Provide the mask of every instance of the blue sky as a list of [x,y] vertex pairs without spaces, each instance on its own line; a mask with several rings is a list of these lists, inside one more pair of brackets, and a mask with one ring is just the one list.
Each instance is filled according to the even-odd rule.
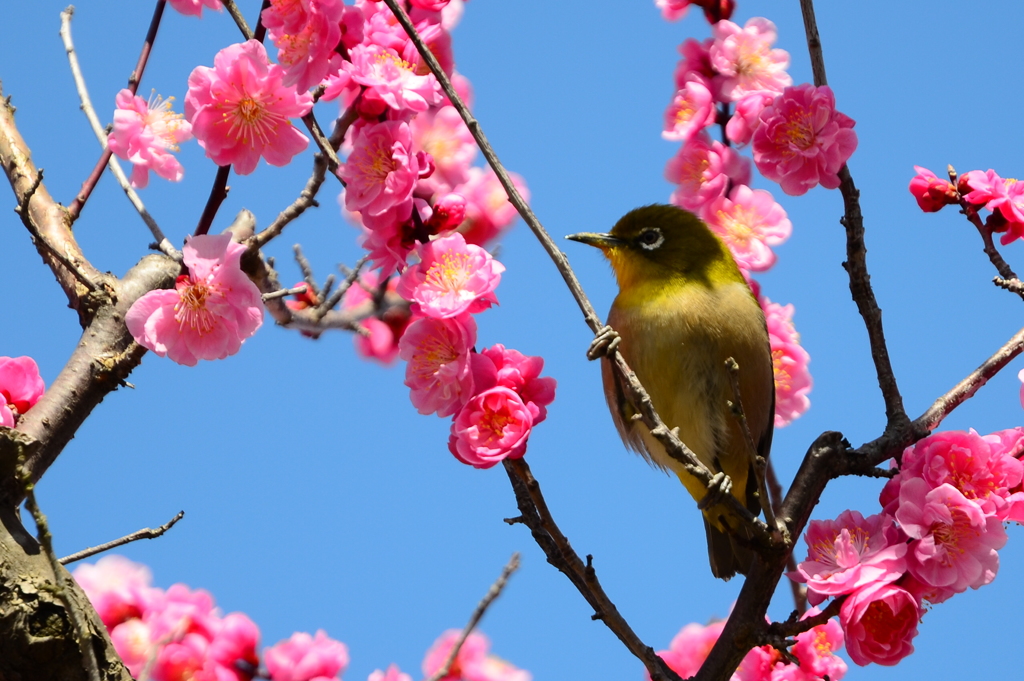
[[[461,465],[447,452],[448,420],[418,415],[409,402],[401,366],[383,368],[356,358],[348,334],[329,334],[315,342],[267,323],[238,356],[188,369],[149,354],[130,380],[137,386],[108,396],[38,487],[61,554],[164,522],[182,508],[187,516],[169,535],[122,551],[152,568],[159,587],[181,582],[210,590],[225,611],[246,611],[262,629],[264,644],[319,627],[348,644],[353,662],[345,678],[358,680],[394,661],[416,678],[423,653],[445,628],[460,627],[513,551],[523,552],[523,566],[481,624],[498,654],[543,679],[642,679],[642,668],[591,614],[580,595],[547,563],[525,528],[501,522],[518,511],[502,468],[481,472]],[[856,119],[860,145],[849,165],[862,195],[872,280],[884,317],[893,362],[910,416],[918,415],[1020,328],[1020,301],[990,284],[994,272],[973,229],[955,211],[924,216],[905,189],[916,165],[1021,175],[1017,45],[1024,7],[1008,0],[968,13],[958,2],[818,3],[827,72],[840,110]],[[677,147],[659,137],[680,42],[709,34],[699,13],[669,25],[647,1],[610,3],[491,2],[472,0],[454,37],[457,66],[475,86],[475,113],[506,165],[527,179],[535,211],[553,235],[605,230],[632,207],[668,199],[662,168]],[[581,554],[592,553],[605,589],[645,642],[661,650],[684,624],[726,614],[740,584],[710,578],[699,515],[682,487],[624,450],[605,410],[598,368],[583,357],[591,335],[541,247],[520,222],[503,240],[500,306],[478,316],[480,344],[500,343],[543,358],[560,387],[547,421],[535,430],[526,455],[562,528]],[[808,444],[823,430],[840,430],[856,445],[881,433],[884,415],[860,319],[849,296],[839,193],[818,188],[796,199],[757,179],[786,208],[794,228],[775,268],[761,279],[767,297],[796,307],[795,323],[812,358],[812,410],[776,435],[772,456],[783,480],[790,480]],[[18,108],[17,121],[54,196],[68,204],[100,153],[79,106],[57,31],[63,2],[7,3],[0,32],[0,80]],[[896,668],[852,668],[849,679],[1013,677],[1024,565],[1020,529],[1013,526],[996,582],[936,607],[924,617],[915,654]],[[49,384],[79,338],[77,321],[12,211],[0,211],[0,284],[5,288],[0,355],[33,355]],[[150,2],[85,0],[77,5],[73,32],[90,91],[104,121],[133,67],[153,8]],[[139,93],[184,97],[188,72],[240,37],[226,14],[191,18],[168,11]],[[111,178],[105,176],[74,229],[96,266],[120,275],[145,253],[150,236]],[[288,253],[300,242],[321,277],[360,256],[355,230],[341,219],[328,182],[319,209],[302,216],[271,248],[287,280],[301,278]],[[153,178],[142,199],[172,240],[179,244],[198,220],[216,169],[191,142],[181,150],[186,177],[179,185]],[[222,229],[243,206],[264,226],[301,191],[311,169],[309,152],[289,166],[237,177],[213,228]],[[1022,425],[1017,361],[945,421],[944,428],[993,430]],[[741,2],[735,19],[764,15],[776,23],[796,83],[811,80],[798,2]],[[599,311],[606,311],[616,291],[608,267],[594,250],[567,242],[564,249]],[[830,484],[814,517],[835,517],[843,508],[877,512],[878,481],[857,479]],[[1011,266],[1024,267],[1024,244],[1002,249]],[[770,614],[786,617],[788,589],[781,589]],[[326,123],[336,111],[324,104],[317,113]]]

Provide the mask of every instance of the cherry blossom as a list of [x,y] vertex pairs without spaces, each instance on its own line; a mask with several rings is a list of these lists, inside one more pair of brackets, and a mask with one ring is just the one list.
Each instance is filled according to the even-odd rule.
[[284,69],[269,62],[264,46],[259,41],[250,40],[222,49],[214,58],[214,67],[196,66],[189,78],[189,89],[185,99],[185,116],[192,126],[192,131],[210,159],[219,165],[233,165],[237,174],[246,175],[254,170],[261,156],[271,165],[282,166],[307,147],[308,139],[293,126],[289,119],[304,116],[312,107],[312,95],[284,85]]
[[749,94],[761,91],[780,93],[786,87],[792,84],[792,79],[786,71],[789,64],[789,55],[785,50],[771,48],[777,37],[775,24],[761,16],[749,19],[743,28],[730,21],[719,21],[712,26],[714,41],[709,52],[711,64],[720,75],[718,79],[721,97],[726,101],[736,101]]
[[[491,168],[484,169],[473,167],[467,171],[467,179],[463,184],[453,187],[452,191],[464,197],[465,201],[465,218],[459,229],[468,243],[484,246],[497,237],[518,218],[518,212],[508,199],[507,194]],[[530,195],[525,182],[522,177],[515,173],[509,173],[512,182],[525,201],[529,202]]]
[[735,109],[726,126],[726,134],[729,140],[739,146],[749,143],[755,131],[760,124],[760,114],[764,108],[774,101],[775,94],[766,92],[756,92],[743,97],[736,103]]
[[809,550],[807,559],[799,564],[795,573],[790,573],[791,579],[808,584],[808,600],[815,606],[827,597],[851,593],[858,588],[874,582],[893,582],[899,579],[906,570],[907,539],[897,528],[892,517],[887,515],[876,515],[865,518],[857,511],[846,510],[836,520],[811,521],[805,535]]
[[349,656],[347,648],[344,643],[330,638],[323,630],[318,630],[314,636],[304,632],[297,632],[290,637],[264,650],[264,661],[272,681],[337,681],[349,665]]
[[835,109],[834,95],[828,86],[815,87],[809,84],[789,87],[760,113],[761,122],[754,134],[752,145],[755,164],[765,177],[779,183],[786,194],[801,195],[819,184],[830,189],[836,189],[840,183],[838,172],[856,149],[857,137],[853,130],[855,122]]
[[771,194],[764,190],[753,190],[745,185],[736,185],[727,196],[719,196],[708,205],[703,215],[710,229],[722,238],[739,266],[744,269],[756,272],[767,271],[775,262],[776,256],[770,247],[783,243],[790,235],[792,227],[784,209],[775,202]]
[[476,323],[468,314],[461,317],[444,319],[422,318],[412,323],[406,330],[399,342],[399,356],[407,362],[405,383],[411,390],[410,399],[421,415],[435,413],[442,417],[456,414],[473,394],[473,371],[470,351],[476,341]]
[[171,152],[178,151],[180,143],[192,138],[191,125],[171,110],[172,98],[164,100],[158,96],[147,101],[135,95],[129,89],[122,89],[115,98],[117,108],[114,114],[113,128],[108,138],[108,145],[111,151],[119,157],[134,164],[130,182],[134,188],[145,188],[148,184],[150,169],[166,180],[181,181],[184,172],[182,166]]
[[372,228],[376,225],[388,225],[403,221],[411,212],[413,190],[425,159],[412,151],[412,138],[409,124],[403,121],[386,121],[379,123],[362,126],[355,135],[352,152],[338,173],[347,185],[344,195],[345,208],[350,211],[359,211],[364,223]]
[[662,138],[672,141],[686,141],[714,122],[716,114],[713,98],[707,82],[699,76],[692,75],[676,94],[665,113],[665,122]]
[[223,6],[220,0],[168,0],[171,7],[184,15],[201,16],[204,7],[222,12]]
[[710,138],[703,130],[684,144],[676,155],[666,165],[665,176],[668,181],[679,185],[671,198],[671,203],[700,214],[714,199],[725,194],[730,183],[748,185],[750,181],[750,162],[730,148]]
[[412,681],[412,677],[400,671],[398,665],[391,664],[386,671],[376,670],[369,675],[368,681]]
[[908,591],[892,584],[879,582],[870,584],[848,596],[841,606],[840,620],[845,636],[847,651],[852,661],[861,666],[871,663],[892,666],[913,652],[912,640],[917,634],[917,626],[921,616],[920,605]]
[[376,44],[360,44],[350,50],[351,61],[344,64],[344,68],[349,72],[352,81],[366,87],[363,99],[365,103],[382,102],[395,111],[422,112],[441,101],[439,84],[433,75],[421,75],[416,73],[414,65],[405,60],[398,51]]
[[809,353],[799,344],[799,336],[792,322],[794,309],[792,305],[781,306],[765,298],[759,298],[765,314],[772,354],[776,393],[775,416],[775,427],[782,427],[787,425],[807,411],[810,405],[808,394],[812,386],[812,381],[808,368],[810,360]]
[[125,323],[137,342],[160,356],[165,356],[178,363],[193,366],[201,359],[222,359],[239,351],[243,342],[254,334],[263,322],[263,306],[259,290],[240,270],[240,259],[245,247],[233,242],[230,235],[203,235],[190,237],[183,249],[184,263],[189,270],[189,274],[179,276],[174,289],[150,291],[136,301],[125,316]]
[[487,309],[498,302],[494,293],[505,267],[481,247],[467,243],[462,235],[457,232],[417,246],[417,252],[420,262],[407,268],[399,282],[397,291],[400,295],[413,303],[412,310],[427,317],[440,318],[456,317],[464,313],[476,313]]
[[[494,365],[494,385],[506,387],[516,392],[530,411],[534,426],[545,420],[547,413],[546,407],[555,399],[556,379],[549,377],[539,377],[544,365],[543,357],[527,356],[513,349],[507,349],[503,344],[497,344],[479,353]],[[492,386],[481,381],[481,385],[475,386],[478,390]]]
[[938,178],[933,172],[925,168],[915,165],[914,168],[917,174],[909,183],[909,190],[916,200],[920,208],[926,212],[935,212],[947,205],[956,205],[959,201],[959,195],[954,185],[947,179]]
[[519,458],[523,456],[533,424],[532,414],[522,399],[514,390],[501,386],[497,386],[475,394],[455,417],[451,429],[449,449],[459,460],[478,468],[490,468],[506,458]]
[[[469,635],[459,651],[447,674],[439,681],[531,681],[532,675],[489,653],[490,641],[482,634],[474,632]],[[427,652],[422,664],[422,668],[425,678],[429,678],[441,668],[462,633],[455,629],[447,631],[438,638]]]
[[27,412],[43,395],[45,386],[36,363],[30,356],[12,357],[0,357],[0,425],[14,428],[17,417]]
[[341,39],[342,31],[341,22],[346,8],[341,0],[288,0],[283,2],[279,0],[263,11],[262,16],[270,38],[279,49],[278,60],[285,70],[283,84],[304,91],[317,84],[328,74],[330,59]]

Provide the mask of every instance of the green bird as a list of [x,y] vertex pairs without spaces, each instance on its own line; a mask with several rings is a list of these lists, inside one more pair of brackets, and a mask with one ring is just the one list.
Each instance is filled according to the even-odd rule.
[[[757,453],[767,460],[773,435],[775,391],[772,358],[764,313],[725,244],[696,215],[671,205],[649,205],[626,213],[608,234],[582,233],[566,237],[599,248],[609,260],[620,288],[608,316],[608,324],[619,335],[618,349],[648,392],[659,415],[669,428],[678,428],[679,437],[712,472],[726,474],[732,482],[730,493],[756,515],[761,507],[749,443],[729,403],[736,401],[725,360],[731,357],[739,364],[738,379],[741,402]],[[697,502],[704,500],[709,490],[666,451],[634,413],[607,355],[602,361],[604,392],[616,427],[625,444],[661,469],[674,472]],[[730,517],[721,501],[703,508],[711,570],[715,577],[726,579],[748,571],[754,554],[729,532]]]

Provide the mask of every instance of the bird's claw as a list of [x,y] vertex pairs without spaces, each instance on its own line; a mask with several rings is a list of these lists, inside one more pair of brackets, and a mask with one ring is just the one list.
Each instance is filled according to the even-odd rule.
[[587,350],[587,359],[594,360],[604,356],[609,356],[616,350],[621,341],[620,335],[611,326],[605,325],[597,334]]
[[703,499],[697,505],[701,511],[718,504],[731,495],[732,489],[732,481],[730,477],[723,472],[718,472],[712,478],[708,486],[708,490]]

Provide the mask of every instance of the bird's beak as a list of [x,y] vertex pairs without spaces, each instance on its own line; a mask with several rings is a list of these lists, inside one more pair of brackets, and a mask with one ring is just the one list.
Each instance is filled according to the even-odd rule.
[[604,250],[622,245],[623,241],[609,234],[595,233],[578,233],[565,236],[565,238],[571,240],[579,242],[599,248]]

